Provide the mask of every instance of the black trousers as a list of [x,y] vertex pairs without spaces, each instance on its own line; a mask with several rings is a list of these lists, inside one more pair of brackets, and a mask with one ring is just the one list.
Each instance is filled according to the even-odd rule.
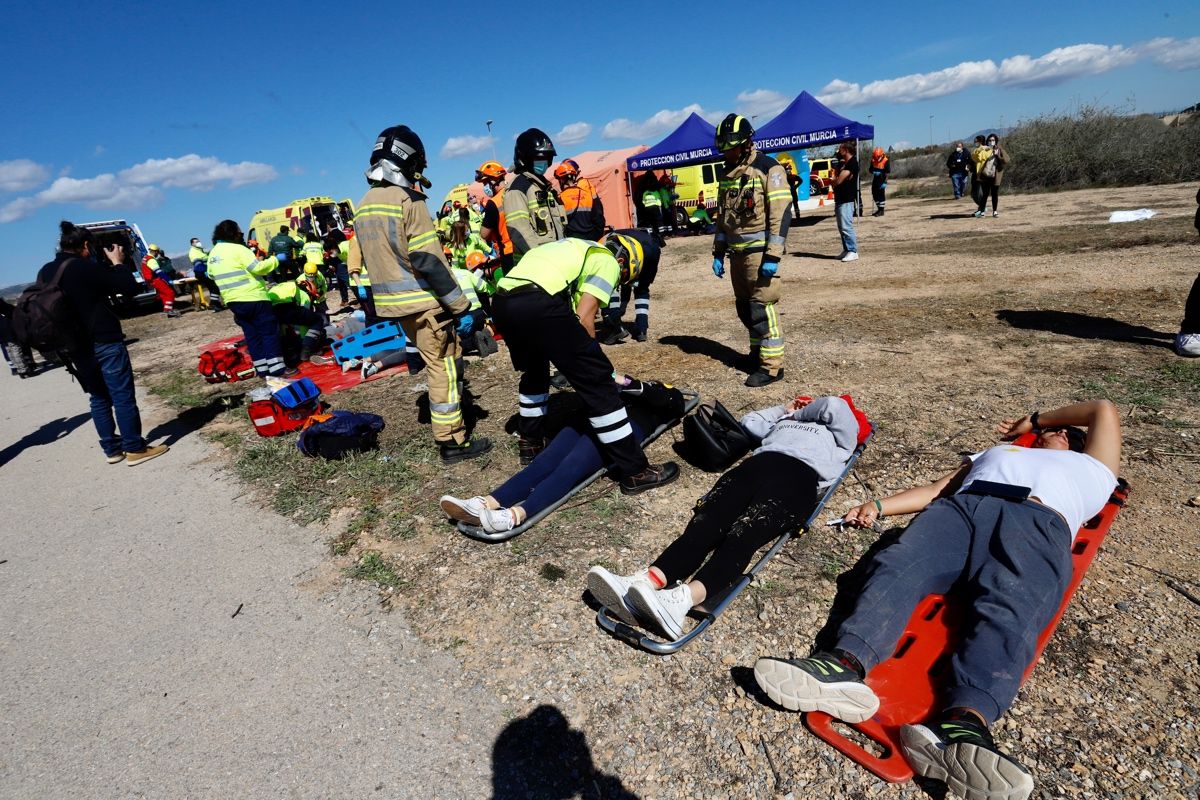
[[987,204],[988,197],[990,196],[992,205],[992,210],[996,211],[998,207],[998,202],[999,188],[994,179],[985,176],[979,178],[979,193],[976,199],[979,211],[984,211]]
[[539,440],[545,439],[545,419],[550,387],[550,364],[554,365],[567,379],[581,400],[589,423],[619,477],[639,474],[647,468],[648,462],[634,433],[613,377],[613,367],[597,342],[589,336],[574,314],[566,291],[553,296],[532,285],[515,292],[498,294],[492,301],[493,319],[508,345],[513,365],[521,374],[519,382],[520,416],[518,430],[522,439]]
[[772,542],[789,529],[798,529],[813,511],[818,500],[818,476],[807,464],[783,453],[765,452],[750,457],[721,477],[710,491],[698,500],[684,533],[651,564],[662,571],[669,585],[692,577],[704,585],[709,596],[714,596],[731,586],[744,572],[757,550]]
[[1193,333],[1200,333],[1200,274],[1193,283],[1186,301],[1184,318],[1179,331],[1186,334]]

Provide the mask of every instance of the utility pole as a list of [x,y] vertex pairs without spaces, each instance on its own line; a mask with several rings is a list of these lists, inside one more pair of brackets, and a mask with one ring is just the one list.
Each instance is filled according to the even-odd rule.
[[930,114],[929,117],[929,142],[931,149],[934,143],[933,140],[933,123],[934,115]]

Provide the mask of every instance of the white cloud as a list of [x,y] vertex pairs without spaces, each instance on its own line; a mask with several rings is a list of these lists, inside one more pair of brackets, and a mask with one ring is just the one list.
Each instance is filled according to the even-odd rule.
[[907,140],[901,140],[892,143],[890,146],[896,150],[904,150],[913,147],[913,143]]
[[1177,70],[1200,69],[1200,36],[1184,40],[1178,40],[1166,37],[1151,40],[1138,47],[1140,53],[1149,57],[1156,63],[1167,68]]
[[1016,87],[1033,87],[1053,85],[1078,77],[1103,73],[1135,62],[1138,57],[1136,52],[1121,45],[1079,44],[1055,49],[1035,59],[1027,55],[1016,55],[1002,61],[997,74],[998,81],[1001,85]]
[[213,157],[202,157],[193,153],[178,158],[150,159],[120,172],[120,178],[124,183],[136,186],[146,186],[160,184],[165,187],[186,188],[196,190],[209,190],[219,182],[228,181],[230,188],[271,181],[278,177],[276,170],[268,164],[245,161],[232,165]]
[[492,138],[488,136],[477,136],[466,135],[448,138],[441,149],[440,154],[441,158],[452,158],[484,152],[492,146]]
[[736,98],[736,109],[739,114],[749,117],[758,116],[773,117],[785,108],[792,99],[794,99],[773,90],[765,89],[740,92]]
[[97,157],[104,154],[106,152],[106,148],[101,144],[98,144],[94,146],[93,155]]
[[706,111],[698,104],[693,104],[678,110],[661,110],[645,120],[638,122],[624,118],[615,119],[607,123],[601,131],[604,139],[633,139],[638,140],[655,139],[675,129],[693,112],[710,121],[719,121],[725,112]]
[[28,217],[43,207],[54,204],[77,204],[93,209],[129,208],[134,209],[151,207],[163,202],[163,187],[186,188],[196,191],[210,190],[220,183],[227,183],[230,188],[273,180],[279,175],[271,165],[246,161],[231,165],[216,158],[190,154],[177,158],[151,159],[116,173],[103,173],[93,177],[80,179],[68,177],[64,172],[46,188],[32,195],[15,199],[0,208],[0,223],[7,223]]
[[575,122],[566,125],[551,137],[556,146],[560,145],[562,146],[578,144],[586,139],[592,132],[593,126],[585,122]]
[[918,73],[891,79],[873,81],[864,86],[836,79],[827,84],[816,97],[825,105],[846,107],[885,102],[908,103],[939,97],[957,92],[970,87],[994,82],[997,74],[996,64],[990,60],[978,62],[964,62],[948,68],[928,73]]
[[933,72],[912,74],[863,84],[834,79],[821,90],[817,98],[830,106],[848,107],[878,103],[908,103],[940,97],[980,85],[996,85],[1012,88],[1029,88],[1059,84],[1077,77],[1100,74],[1132,64],[1143,58],[1150,58],[1160,65],[1177,70],[1200,68],[1200,37],[1183,40],[1166,37],[1133,46],[1083,43],[1054,49],[1038,57],[1020,54],[1005,58],[998,65],[992,60],[965,62]]
[[16,192],[27,191],[44,182],[50,176],[47,167],[27,159],[17,159],[8,161],[0,161],[0,191],[9,192]]

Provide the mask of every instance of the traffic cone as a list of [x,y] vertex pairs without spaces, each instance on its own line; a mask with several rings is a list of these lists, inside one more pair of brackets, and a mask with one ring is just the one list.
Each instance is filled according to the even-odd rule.
[[824,195],[820,195],[822,196],[819,196],[819,203],[818,207],[822,207],[825,205],[826,199]]
[[834,195],[833,186],[831,182],[829,189],[826,199],[830,201],[834,201]]

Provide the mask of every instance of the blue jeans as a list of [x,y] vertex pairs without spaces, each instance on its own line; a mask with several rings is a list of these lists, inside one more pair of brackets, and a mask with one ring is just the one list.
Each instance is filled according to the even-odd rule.
[[953,187],[954,199],[958,199],[967,193],[968,174],[964,173],[952,173],[950,176]]
[[838,229],[841,236],[843,247],[846,252],[857,252],[857,244],[853,218],[856,202],[847,202],[836,204],[836,212]]
[[[93,351],[74,354],[76,368],[81,385],[90,397],[90,412],[103,450],[107,456],[144,450],[148,445],[143,437],[140,415],[136,402],[133,371],[126,346],[123,342],[94,344]],[[119,426],[120,436],[116,435]]]
[[915,606],[928,594],[954,591],[965,614],[960,626],[965,635],[951,658],[944,708],[965,707],[978,710],[989,724],[999,717],[1014,701],[1024,672],[1032,660],[1041,631],[1053,619],[1072,576],[1071,533],[1058,513],[1032,501],[1019,502],[984,496],[961,494],[935,501],[913,521],[895,543],[882,549],[870,564],[864,586],[855,599],[853,612],[838,625],[836,647],[855,656],[867,672],[893,653]]
[[[586,420],[578,420],[561,429],[542,452],[527,466],[491,493],[501,506],[507,508],[521,503],[527,518],[531,518],[567,495],[569,491],[604,465],[599,446],[591,427]],[[637,422],[631,419],[635,440],[640,442],[644,434]]]

